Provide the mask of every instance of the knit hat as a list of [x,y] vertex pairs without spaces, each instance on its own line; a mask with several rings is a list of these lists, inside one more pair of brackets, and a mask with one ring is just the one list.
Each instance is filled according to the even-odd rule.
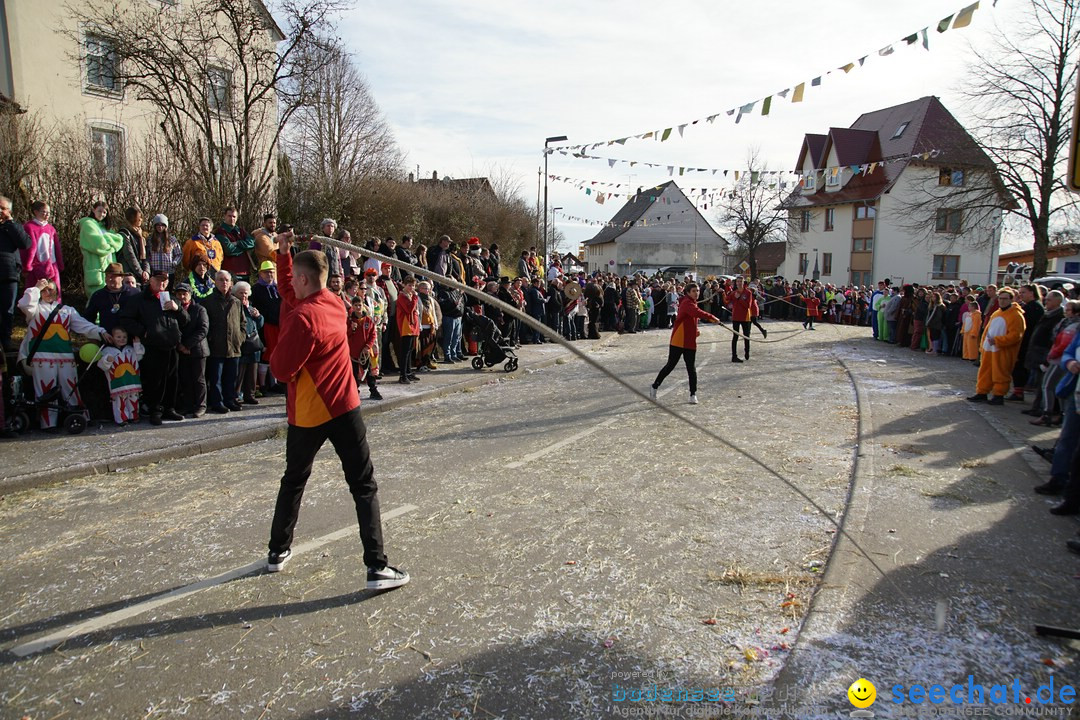
[[168,229],[169,225],[169,221],[166,215],[159,213],[152,218],[151,225],[152,227],[159,224],[164,225]]

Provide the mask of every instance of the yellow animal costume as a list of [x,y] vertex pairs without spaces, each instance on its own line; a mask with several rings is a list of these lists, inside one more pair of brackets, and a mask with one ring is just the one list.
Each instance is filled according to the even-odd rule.
[[963,350],[962,357],[966,360],[978,360],[979,354],[979,341],[980,331],[982,324],[982,316],[981,311],[978,305],[973,303],[969,306],[970,310],[964,314],[963,323],[963,335],[962,344]]
[[1022,309],[1014,302],[1008,308],[995,311],[988,322],[982,337],[982,356],[976,386],[976,393],[1004,396],[1012,386],[1012,373],[1026,326]]

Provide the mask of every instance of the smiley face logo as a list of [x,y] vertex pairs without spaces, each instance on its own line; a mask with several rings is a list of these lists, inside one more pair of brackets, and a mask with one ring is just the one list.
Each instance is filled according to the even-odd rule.
[[876,688],[872,683],[864,678],[860,678],[851,685],[848,689],[848,696],[849,700],[854,707],[862,709],[869,707],[876,701]]

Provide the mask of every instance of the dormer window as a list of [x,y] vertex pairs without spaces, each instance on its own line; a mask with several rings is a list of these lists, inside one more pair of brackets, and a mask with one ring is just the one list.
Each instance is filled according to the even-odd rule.
[[816,176],[814,172],[811,172],[803,176],[803,185],[804,189],[809,190],[815,189],[816,183]]
[[826,187],[835,187],[840,185],[840,171],[838,168],[834,168],[826,171]]
[[891,139],[897,139],[901,137],[907,128],[911,121],[905,121],[898,126]]

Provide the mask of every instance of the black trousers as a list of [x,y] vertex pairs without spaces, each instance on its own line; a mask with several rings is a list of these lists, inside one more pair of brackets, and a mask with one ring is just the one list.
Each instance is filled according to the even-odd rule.
[[269,552],[280,552],[291,548],[303,493],[312,470],[314,460],[319,450],[327,440],[331,442],[340,460],[346,481],[354,500],[360,536],[364,551],[364,563],[367,567],[382,568],[388,563],[384,552],[380,510],[370,453],[360,409],[356,408],[319,426],[309,428],[288,425],[286,445],[286,468],[281,480],[269,542]]
[[181,413],[189,414],[201,411],[205,412],[207,408],[206,358],[187,355],[179,355],[179,383],[181,399],[178,403]]
[[18,289],[19,285],[17,279],[0,280],[0,344],[7,345],[10,341],[13,329],[15,308],[19,297]]
[[402,336],[399,338],[398,359],[398,363],[400,371],[400,375],[403,379],[408,375],[416,374],[413,365],[417,336],[409,336]]
[[671,345],[669,348],[669,355],[666,365],[662,368],[653,384],[653,388],[659,388],[663,381],[675,368],[680,358],[684,359],[688,375],[690,395],[696,394],[697,386],[697,377],[695,365],[696,353],[696,349],[687,349]]
[[733,321],[732,326],[735,332],[732,336],[731,345],[732,358],[737,356],[737,347],[740,334],[743,338],[744,350],[744,356],[748,358],[750,353],[750,341],[749,339],[751,327],[751,322],[747,321]]
[[167,410],[175,409],[177,392],[178,370],[178,353],[175,348],[166,348],[146,346],[144,356],[140,364],[140,370],[142,386],[142,397],[151,414],[159,414]]

